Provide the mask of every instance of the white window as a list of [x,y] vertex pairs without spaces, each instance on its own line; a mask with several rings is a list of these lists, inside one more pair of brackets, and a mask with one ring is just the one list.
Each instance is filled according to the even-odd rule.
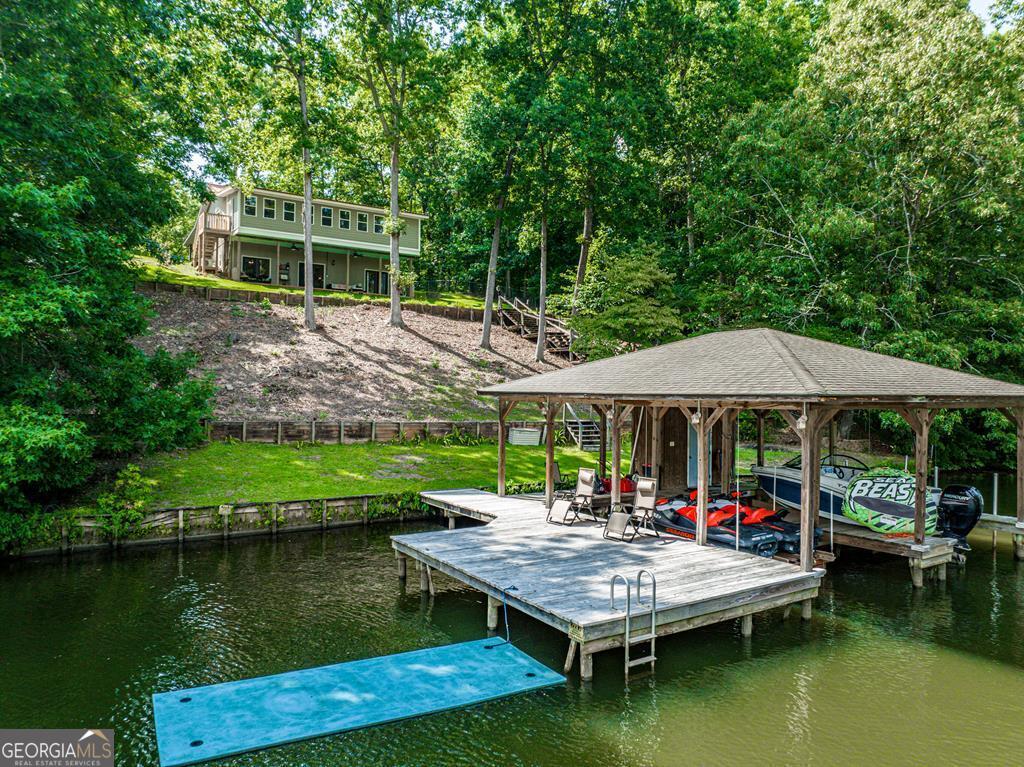
[[294,202],[285,201],[283,202],[282,217],[285,222],[294,222],[296,219],[296,207]]
[[350,212],[347,210],[338,210],[338,224],[340,229],[346,230],[350,229]]
[[251,216],[257,216],[257,200],[256,196],[246,196],[244,203],[244,215]]
[[321,206],[321,224],[325,227],[333,227],[333,209],[326,206]]
[[384,234],[384,217],[380,215],[374,215],[374,233],[379,234]]
[[361,232],[368,232],[368,214],[361,212],[357,214],[357,230]]
[[268,219],[276,219],[276,200],[269,198],[263,198],[263,218]]

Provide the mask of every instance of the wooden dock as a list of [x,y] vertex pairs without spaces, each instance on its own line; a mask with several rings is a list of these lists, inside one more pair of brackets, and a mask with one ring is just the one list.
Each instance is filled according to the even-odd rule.
[[[935,573],[940,581],[946,579],[946,565],[954,559],[954,540],[946,537],[926,536],[923,543],[916,543],[912,536],[900,537],[888,536],[862,526],[824,519],[821,523],[823,527],[823,547],[827,548],[830,544],[830,535],[832,544],[864,549],[907,558],[914,586],[919,588],[923,586],[925,571],[936,567]],[[829,525],[833,528],[830,534]]]
[[[410,558],[420,571],[421,589],[434,591],[433,572],[441,572],[488,595],[488,628],[495,629],[501,602],[565,633],[570,641],[565,668],[568,672],[578,651],[582,678],[593,678],[592,654],[625,645],[626,593],[620,584],[614,608],[610,603],[610,583],[616,573],[628,579],[632,588],[631,636],[650,634],[650,606],[636,606],[636,581],[640,570],[651,571],[657,579],[656,636],[661,636],[740,617],[742,633],[750,635],[753,614],[801,602],[804,617],[810,617],[811,600],[816,596],[824,570],[803,571],[799,566],[713,546],[703,546],[673,537],[638,537],[633,544],[604,540],[601,525],[578,523],[570,527],[546,523],[543,504],[529,499],[499,496],[473,489],[422,493],[424,501],[451,516],[458,515],[489,522],[485,525],[392,537],[402,577]],[[649,602],[649,583],[645,580],[642,597]]]

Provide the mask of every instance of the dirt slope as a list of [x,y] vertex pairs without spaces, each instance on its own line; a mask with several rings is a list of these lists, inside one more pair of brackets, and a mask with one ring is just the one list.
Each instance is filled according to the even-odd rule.
[[162,346],[173,352],[191,348],[200,355],[202,370],[214,372],[219,388],[215,410],[218,418],[259,417],[290,419],[425,419],[494,418],[494,400],[476,396],[475,390],[485,385],[562,367],[567,363],[557,357],[544,364],[535,363],[533,343],[497,327],[493,333],[493,353],[478,348],[480,324],[405,312],[406,330],[388,327],[386,307],[366,306],[317,309],[320,328],[314,334],[303,329],[301,307],[222,303],[175,294],[158,294],[152,298],[156,314],[151,323],[151,334],[136,341],[146,351]]

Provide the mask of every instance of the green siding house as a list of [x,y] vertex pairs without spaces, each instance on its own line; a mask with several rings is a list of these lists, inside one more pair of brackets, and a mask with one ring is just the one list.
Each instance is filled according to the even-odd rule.
[[[200,273],[211,273],[237,280],[292,287],[305,286],[301,196],[258,188],[247,194],[233,186],[210,184],[213,201],[203,203],[186,241],[193,265]],[[313,284],[315,288],[362,291],[385,295],[389,293],[389,236],[385,233],[388,214],[386,209],[324,199],[314,199],[312,212]],[[399,243],[400,254],[405,258],[418,256],[421,251],[421,227],[426,215],[400,213],[404,226]]]

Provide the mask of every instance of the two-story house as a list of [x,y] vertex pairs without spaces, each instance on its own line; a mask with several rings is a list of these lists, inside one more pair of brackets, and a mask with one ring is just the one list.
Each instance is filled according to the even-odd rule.
[[[213,273],[230,279],[291,287],[304,287],[305,269],[303,250],[302,197],[272,190],[255,189],[248,194],[231,185],[209,184],[214,200],[203,203],[185,243],[190,249],[192,265],[201,273]],[[359,291],[384,295],[389,293],[389,235],[385,232],[389,213],[386,209],[324,199],[314,199],[312,213],[313,287]],[[417,257],[421,251],[421,227],[426,215],[401,213],[403,228],[398,242],[402,258]]]

